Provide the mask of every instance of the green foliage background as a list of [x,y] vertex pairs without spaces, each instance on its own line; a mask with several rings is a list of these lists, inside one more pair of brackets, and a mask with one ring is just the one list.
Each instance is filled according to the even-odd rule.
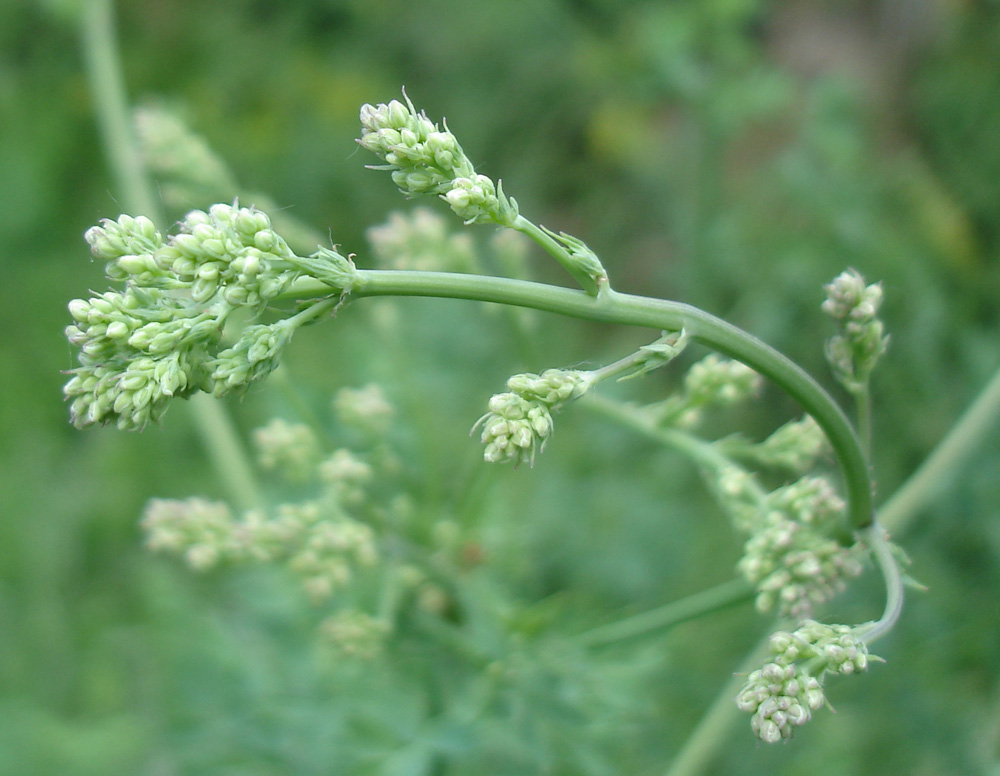
[[[405,643],[378,665],[333,665],[314,644],[315,615],[285,578],[260,572],[224,571],[201,577],[143,551],[136,519],[148,497],[222,496],[183,406],[140,435],[70,428],[59,389],[74,359],[62,335],[68,300],[106,283],[80,237],[87,227],[120,211],[95,126],[71,0],[0,4],[0,240],[3,246],[0,433],[0,774],[581,774],[662,772],[741,657],[768,627],[743,608],[593,655],[563,650],[558,638],[729,579],[741,549],[688,464],[585,413],[564,412],[554,441],[533,470],[485,470],[468,428],[511,372],[609,361],[645,342],[649,334],[539,317],[533,350],[521,349],[497,316],[465,303],[417,301],[396,304],[397,331],[386,338],[355,308],[297,338],[289,366],[317,408],[338,388],[379,380],[401,408],[405,475],[425,521],[455,520],[485,560],[469,574],[469,597],[485,612],[479,638],[506,668],[503,704],[479,719],[442,711],[427,688],[474,687],[489,674]],[[541,223],[579,235],[600,253],[618,289],[690,301],[757,334],[825,379],[821,285],[849,265],[884,283],[891,350],[876,378],[876,476],[884,498],[914,469],[1000,364],[1000,7],[996,3],[524,0],[490,3],[337,0],[253,1],[123,0],[119,15],[125,69],[133,99],[155,98],[178,110],[225,157],[246,187],[262,191],[366,262],[365,230],[405,203],[354,145],[359,104],[394,99],[401,84],[433,118],[444,114],[471,157]],[[991,440],[898,537],[929,593],[912,595],[903,622],[876,650],[889,659],[866,676],[829,687],[838,714],[821,713],[788,746],[756,746],[744,719],[719,744],[713,773],[997,773],[1000,766],[1000,445]],[[792,415],[795,408],[773,391],[735,422],[760,435]],[[882,605],[875,580],[866,579],[830,611],[864,620]],[[236,408],[244,429],[287,407],[265,388]],[[627,390],[645,399],[665,394],[676,378],[659,372]],[[538,278],[564,280],[539,261]]]

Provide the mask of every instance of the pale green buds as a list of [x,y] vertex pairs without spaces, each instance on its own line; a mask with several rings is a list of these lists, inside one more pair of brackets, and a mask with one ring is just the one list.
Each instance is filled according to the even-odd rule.
[[770,662],[750,674],[736,701],[738,708],[752,714],[751,728],[760,739],[770,744],[791,737],[795,728],[809,721],[813,712],[827,704],[822,685],[826,674],[850,674],[865,671],[871,658],[858,632],[846,625],[829,625],[806,619],[795,632],[778,631],[769,640]]
[[364,660],[376,657],[380,652],[384,642],[391,629],[389,623],[357,610],[347,610],[336,614],[324,620],[320,627],[320,632],[330,645],[345,657]]
[[687,402],[692,409],[708,405],[715,406],[730,406],[755,395],[760,389],[763,380],[754,370],[738,361],[723,359],[713,353],[693,365],[686,375],[684,384]]
[[277,368],[281,354],[294,332],[294,326],[286,320],[268,325],[257,324],[247,327],[233,346],[221,352],[207,364],[211,371],[209,382],[213,396],[241,395],[254,383],[263,379]]
[[228,506],[222,502],[211,502],[197,497],[185,500],[153,499],[148,503],[141,521],[141,525],[146,534],[146,544],[152,551],[169,552],[181,555],[192,568],[201,571],[206,570],[239,552],[235,520]]
[[418,112],[404,92],[405,105],[393,99],[389,104],[363,105],[360,114],[362,133],[358,143],[384,160],[386,165],[372,168],[391,170],[393,180],[405,195],[438,194],[446,201],[455,213],[467,223],[495,223],[506,226],[512,226],[518,215],[517,203],[503,194],[502,186],[485,176],[476,174],[474,167],[446,125],[443,131],[422,112]]
[[736,700],[738,709],[751,713],[751,728],[756,736],[766,743],[774,743],[792,736],[795,728],[804,724],[810,720],[813,712],[825,705],[826,701],[821,685],[817,679],[801,672],[796,665],[783,665],[772,662],[751,673]]
[[551,413],[545,404],[527,400],[513,393],[504,393],[493,396],[488,404],[490,412],[478,421],[476,425],[483,424],[481,440],[485,446],[484,459],[489,463],[512,461],[516,465],[525,462],[533,466],[535,454],[542,450],[553,429]]
[[369,228],[365,233],[380,267],[403,270],[473,272],[477,270],[477,259],[474,245],[469,235],[450,233],[445,218],[427,207],[418,207],[406,213],[393,212],[386,223]]
[[80,348],[79,364],[63,391],[71,403],[71,421],[78,426],[113,423],[124,429],[138,429],[162,416],[170,397],[185,397],[197,390],[210,390],[218,396],[242,392],[272,371],[295,328],[311,319],[307,314],[268,326],[250,326],[233,347],[218,353],[223,327],[233,308],[247,307],[257,313],[305,273],[345,293],[351,289],[355,271],[351,260],[324,248],[310,258],[297,258],[271,226],[267,215],[252,208],[217,203],[207,211],[192,211],[181,221],[178,233],[164,240],[148,218],[122,215],[115,221],[105,220],[85,233],[93,255],[106,261],[108,278],[123,282],[123,291],[111,290],[87,300],[73,300],[68,307],[74,322],[64,330],[69,341]]
[[806,415],[799,420],[789,422],[781,426],[766,439],[753,449],[754,456],[767,465],[786,469],[798,473],[803,473],[813,466],[817,460],[829,447],[826,437],[822,430],[811,416]]
[[333,408],[339,421],[344,424],[361,430],[374,436],[381,436],[387,432],[395,414],[395,409],[385,396],[379,385],[373,383],[360,388],[341,388],[333,399]]
[[856,270],[850,269],[841,274],[825,287],[827,297],[821,308],[838,323],[839,333],[827,341],[826,354],[836,377],[852,394],[864,390],[871,372],[887,348],[889,339],[884,332],[884,325],[877,315],[882,302],[883,294],[881,284],[866,285],[863,277]]
[[857,548],[845,548],[826,534],[830,525],[836,523],[844,508],[844,503],[825,479],[818,477],[806,477],[767,495],[764,520],[755,526],[737,567],[758,590],[756,602],[758,610],[766,612],[776,609],[783,615],[805,616],[809,614],[814,606],[831,598],[845,587],[847,578],[859,575],[862,569]]
[[590,387],[589,373],[572,370],[548,370],[540,375],[529,373],[516,375],[507,380],[510,392],[494,395],[489,401],[489,412],[478,420],[472,431],[482,425],[481,440],[485,446],[484,459],[490,463],[511,461],[516,465],[525,462],[532,466],[536,453],[542,451],[553,430],[551,410],[566,402],[579,397]]
[[258,461],[263,469],[276,471],[291,482],[304,482],[312,477],[320,457],[320,447],[319,442],[309,425],[299,423],[293,424],[277,417],[266,425],[253,431],[252,438],[257,454]]

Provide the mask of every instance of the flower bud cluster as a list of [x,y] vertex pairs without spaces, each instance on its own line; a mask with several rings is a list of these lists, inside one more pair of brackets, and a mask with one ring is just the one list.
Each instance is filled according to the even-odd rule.
[[367,229],[366,236],[380,265],[388,269],[429,271],[474,272],[478,266],[474,245],[469,235],[450,233],[445,219],[427,207],[417,207],[408,213],[396,212],[391,214],[387,223]]
[[318,464],[317,471],[318,479],[328,487],[330,492],[341,505],[357,505],[365,499],[364,486],[374,478],[374,471],[372,466],[347,449],[340,449]]
[[274,517],[269,517],[261,510],[251,510],[238,519],[224,503],[192,498],[183,501],[159,499],[150,500],[141,522],[150,549],[180,555],[194,570],[206,570],[224,561],[256,560],[265,561],[284,560],[289,569],[301,577],[304,587],[313,598],[324,600],[351,581],[354,567],[369,567],[377,563],[378,553],[372,528],[348,516],[336,505],[322,499],[278,506]]
[[829,625],[806,619],[794,632],[778,631],[769,640],[770,660],[759,669],[751,673],[736,699],[737,707],[752,714],[751,725],[753,731],[763,742],[774,743],[792,736],[795,728],[809,722],[813,712],[827,704],[822,685],[827,674],[851,674],[866,671],[870,659],[866,646],[853,629],[845,625]]
[[333,400],[333,409],[338,420],[342,423],[375,436],[382,436],[388,431],[396,411],[378,384],[372,383],[360,388],[343,388],[338,391]]
[[181,556],[194,569],[200,571],[208,570],[221,561],[240,555],[240,544],[234,533],[235,520],[229,506],[222,502],[213,502],[198,498],[191,498],[183,501],[166,499],[153,499],[148,502],[141,521],[141,525],[146,535],[146,544],[152,551],[173,553]]
[[79,347],[79,365],[63,390],[71,402],[71,419],[76,426],[113,423],[124,429],[138,429],[162,416],[170,398],[204,390],[219,396],[241,392],[274,369],[281,350],[304,319],[247,327],[234,346],[218,353],[225,321],[235,308],[249,308],[256,313],[305,271],[326,282],[328,276],[342,278],[352,269],[349,260],[327,250],[305,260],[294,256],[282,238],[271,229],[268,217],[256,209],[217,204],[207,212],[193,211],[180,223],[180,232],[164,240],[148,218],[123,215],[117,221],[105,220],[85,233],[94,257],[105,261],[108,278],[124,283],[124,288],[70,302],[69,310],[74,322],[65,331],[70,343]]
[[[296,537],[299,545],[288,554],[288,567],[301,577],[306,591],[316,601],[327,599],[350,582],[353,576],[352,567],[371,567],[376,563],[378,556],[372,529],[367,525],[342,514],[336,517],[324,515],[324,505],[305,502],[305,509],[297,510],[303,514],[301,533]],[[317,511],[323,516],[319,519],[308,519]]]
[[295,322],[291,319],[285,319],[272,324],[257,324],[246,327],[234,345],[222,351],[215,357],[206,361],[206,367],[210,372],[206,381],[206,389],[217,398],[233,395],[242,395],[255,383],[261,381],[277,368],[281,354],[295,332]]
[[185,397],[199,388],[204,376],[201,366],[201,352],[217,343],[221,337],[221,326],[215,315],[193,310],[164,290],[153,288],[128,288],[123,292],[109,291],[88,300],[74,299],[68,307],[75,322],[64,330],[70,343],[80,348],[78,359],[80,366],[73,370],[63,390],[66,398],[70,400],[71,421],[80,428],[98,423],[115,423],[120,429],[137,429],[161,417],[171,397]]
[[825,435],[822,430],[811,416],[807,415],[798,420],[789,422],[781,426],[766,439],[755,447],[753,451],[756,458],[767,465],[799,473],[807,472],[827,450],[829,445]]
[[363,659],[372,659],[380,653],[385,641],[391,630],[389,623],[358,610],[351,609],[342,611],[325,619],[319,627],[321,635],[344,657]]
[[739,361],[723,359],[715,354],[711,354],[693,365],[686,374],[684,384],[686,403],[691,408],[699,408],[705,406],[730,406],[757,395],[762,384],[762,379],[759,374]]
[[477,421],[472,430],[482,425],[481,440],[485,446],[484,459],[490,463],[512,461],[516,465],[526,462],[533,466],[535,454],[541,451],[553,430],[552,410],[562,404],[583,395],[590,385],[588,373],[572,370],[558,370],[552,369],[539,375],[530,373],[515,375],[508,380],[509,392],[494,395],[489,401],[489,412]]
[[192,300],[205,304],[219,295],[231,306],[259,307],[282,292],[298,274],[290,262],[295,257],[285,242],[272,228],[267,214],[253,209],[216,203],[206,212],[194,210],[180,222],[180,230],[156,256],[158,264],[170,270],[181,282],[189,287]]
[[750,674],[736,701],[738,709],[751,713],[751,727],[755,735],[768,744],[793,736],[794,728],[810,721],[813,712],[825,705],[826,701],[821,685],[817,679],[800,671],[795,664],[784,665],[771,661]]
[[777,609],[781,615],[805,616],[811,611],[813,606],[828,600],[845,588],[845,578],[856,576],[862,571],[857,549],[843,547],[828,535],[830,525],[843,511],[844,503],[825,479],[818,477],[805,477],[768,495],[765,515],[746,542],[738,568],[757,589],[756,605],[761,612]]
[[252,434],[252,440],[256,449],[258,462],[264,470],[275,470],[290,482],[303,482],[312,477],[321,454],[319,442],[309,425],[298,423],[294,424],[276,417],[265,426],[255,429]]
[[872,370],[887,348],[888,342],[883,323],[877,316],[883,297],[881,283],[866,285],[863,277],[856,270],[850,269],[841,274],[825,287],[827,297],[821,308],[838,323],[839,332],[827,341],[826,354],[836,376],[849,391],[856,392],[864,388]]
[[749,532],[759,523],[766,495],[753,474],[740,466],[730,463],[721,466],[715,470],[713,483],[718,500],[729,515],[737,529],[744,532]]
[[404,92],[405,105],[397,100],[375,106],[367,104],[361,108],[360,117],[362,128],[359,144],[384,160],[387,165],[375,168],[392,170],[392,179],[404,194],[411,196],[422,194],[436,194],[442,197],[464,221],[512,225],[518,214],[515,200],[503,196],[502,187],[485,176],[477,175],[472,164],[454,136],[445,125],[443,131],[422,112],[418,112]]

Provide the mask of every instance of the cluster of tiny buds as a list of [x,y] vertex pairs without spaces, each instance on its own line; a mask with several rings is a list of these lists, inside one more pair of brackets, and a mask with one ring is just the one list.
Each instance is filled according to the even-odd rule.
[[807,415],[799,420],[791,421],[781,426],[766,439],[755,447],[754,453],[757,458],[767,465],[800,473],[807,471],[814,465],[818,458],[826,452],[829,446],[827,438],[822,430],[811,416]]
[[271,229],[268,215],[254,209],[220,204],[205,211],[191,211],[179,225],[179,232],[164,239],[148,218],[123,215],[115,221],[105,220],[85,233],[94,257],[105,261],[108,278],[124,283],[124,289],[72,301],[68,307],[74,323],[65,329],[68,340],[80,348],[79,363],[64,389],[74,424],[81,427],[98,423],[114,423],[124,429],[140,428],[163,415],[169,399],[202,390],[221,396],[241,392],[274,369],[281,351],[300,322],[292,318],[269,325],[247,326],[233,346],[219,352],[224,323],[235,308],[248,308],[256,314],[303,272],[317,271],[343,275],[350,261],[328,251],[319,258],[301,259],[294,256],[282,238]]
[[238,519],[225,503],[192,498],[185,500],[153,499],[148,504],[141,521],[148,548],[181,556],[195,570],[207,570],[224,561],[256,560],[263,562],[285,559],[288,567],[300,577],[306,590],[314,599],[323,600],[352,580],[352,566],[369,567],[376,563],[378,554],[372,529],[322,500],[280,505],[271,518],[261,510],[251,510]]
[[404,92],[405,105],[397,100],[375,106],[367,104],[361,108],[360,117],[362,128],[359,144],[384,160],[386,165],[377,169],[391,169],[393,181],[406,195],[435,194],[441,196],[458,216],[468,223],[494,223],[511,226],[518,215],[516,201],[503,195],[502,186],[485,176],[476,174],[474,167],[454,136],[445,125],[443,131],[422,112],[418,112]]
[[561,370],[551,369],[539,375],[531,373],[515,375],[507,381],[508,392],[494,395],[489,402],[489,412],[478,420],[472,431],[482,425],[481,440],[485,446],[484,459],[490,463],[511,461],[516,465],[526,462],[533,466],[535,454],[543,449],[553,430],[552,410],[564,403],[583,395],[590,386],[589,373],[573,370]]
[[434,211],[425,207],[418,207],[407,213],[393,212],[385,224],[369,228],[365,234],[380,265],[386,268],[400,270],[474,272],[478,266],[474,244],[469,234],[451,233],[444,218]]
[[710,407],[728,407],[755,396],[759,391],[762,384],[762,377],[751,368],[736,360],[724,359],[715,354],[710,354],[691,366],[685,376],[683,391],[664,402],[660,407],[661,423],[687,427],[695,425],[701,418],[703,410]]
[[753,731],[763,742],[774,743],[792,736],[795,728],[809,722],[813,712],[827,704],[821,684],[827,674],[851,674],[865,671],[871,658],[863,641],[855,630],[845,625],[829,625],[806,619],[794,632],[778,631],[769,640],[770,660],[759,669],[751,673],[736,700],[738,708],[752,714],[751,725]]
[[325,619],[319,626],[320,633],[331,647],[335,649],[340,656],[364,660],[371,659],[378,656],[391,629],[390,623],[359,610],[349,609],[337,613]]
[[312,477],[321,454],[319,442],[310,426],[300,423],[292,423],[276,417],[266,425],[252,431],[252,438],[260,466],[264,469],[278,472],[286,479],[293,482],[304,482]]
[[828,295],[821,308],[839,323],[839,333],[827,341],[826,354],[836,376],[849,390],[856,391],[864,386],[871,371],[888,347],[888,338],[885,334],[884,325],[877,317],[883,298],[881,283],[866,285],[864,278],[856,270],[850,269],[837,276],[825,289]]
[[760,390],[762,379],[759,374],[739,361],[723,359],[715,354],[711,354],[693,365],[686,374],[684,384],[687,401],[690,406],[697,407],[705,405],[722,406],[730,406],[753,396]]
[[766,512],[761,523],[755,526],[737,567],[758,590],[756,605],[760,611],[767,612],[776,608],[781,615],[807,616],[814,606],[831,598],[845,588],[845,579],[860,574],[862,568],[857,547],[844,547],[827,535],[827,529],[843,510],[844,503],[826,480],[820,477],[805,477],[798,481],[775,491],[767,496]]
[[346,387],[339,390],[335,396],[332,404],[335,415],[341,424],[350,426],[377,437],[384,435],[391,425],[395,412],[395,408],[386,397],[381,387],[374,382],[360,388],[352,388]]

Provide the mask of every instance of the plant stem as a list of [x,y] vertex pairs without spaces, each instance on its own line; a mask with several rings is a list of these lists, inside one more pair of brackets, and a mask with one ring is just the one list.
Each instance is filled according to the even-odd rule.
[[752,600],[755,594],[753,587],[743,579],[734,579],[696,594],[690,595],[661,607],[586,631],[575,638],[575,643],[584,647],[602,647],[629,639],[668,629],[674,626],[717,611]]
[[731,679],[727,681],[667,769],[664,776],[693,776],[703,772],[712,759],[719,751],[721,741],[726,739],[728,730],[738,718],[738,710],[734,701],[745,681],[744,677],[760,665],[769,646],[769,637],[766,637],[751,650]]
[[858,435],[866,458],[871,461],[872,449],[872,413],[870,383],[866,380],[863,387],[853,394],[856,402]]
[[904,590],[902,578],[898,563],[884,530],[877,523],[861,531],[861,538],[868,544],[877,563],[883,574],[886,588],[886,605],[882,617],[877,621],[869,625],[859,627],[864,641],[870,643],[884,636],[894,627],[902,612],[904,600]]
[[[712,470],[718,471],[727,466],[741,468],[714,445],[685,432],[670,428],[662,428],[652,423],[642,410],[607,398],[601,395],[590,393],[581,400],[582,404],[649,438],[680,451],[693,460]],[[752,476],[747,483],[747,488],[763,510],[766,505],[767,493]]]
[[[85,6],[82,21],[82,43],[87,73],[107,159],[121,192],[121,207],[127,212],[144,214],[157,224],[163,224],[164,218],[147,176],[132,130],[125,86],[116,34],[113,1],[109,0],[90,0]],[[223,405],[208,395],[196,394],[190,398],[197,431],[208,452],[211,463],[234,503],[242,509],[262,503],[252,468],[236,430]]]
[[118,46],[113,4],[112,0],[91,0],[84,4],[82,22],[82,41],[87,74],[106,157],[121,192],[122,206],[136,214],[142,213],[155,222],[162,224],[162,214],[147,178],[142,160],[133,136]]
[[994,429],[1000,416],[1000,370],[998,370],[988,384],[922,464],[878,511],[879,523],[892,533],[900,532],[957,469],[963,463]]
[[[775,383],[800,404],[816,421],[828,438],[842,470],[848,502],[849,528],[838,538],[845,543],[852,543],[851,533],[873,523],[872,488],[867,462],[853,427],[838,405],[816,381],[790,360],[750,334],[700,309],[682,303],[621,293],[606,288],[596,297],[581,291],[521,280],[454,273],[376,270],[358,270],[352,280],[351,299],[378,296],[426,296],[493,302],[537,309],[583,319],[672,331],[684,330],[690,338],[749,366]],[[298,296],[329,293],[329,288],[317,282],[297,285],[294,292]]]
[[595,296],[598,292],[598,287],[594,280],[586,272],[582,271],[567,250],[557,241],[535,224],[522,216],[518,216],[511,228],[526,235],[550,254],[573,276],[588,295]]

